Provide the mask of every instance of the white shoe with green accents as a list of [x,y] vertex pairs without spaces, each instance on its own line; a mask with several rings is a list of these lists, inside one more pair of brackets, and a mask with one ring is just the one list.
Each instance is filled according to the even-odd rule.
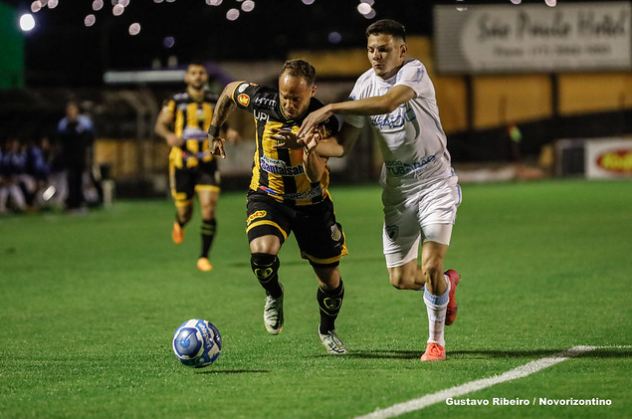
[[266,301],[263,314],[264,320],[264,324],[268,333],[277,335],[282,331],[284,322],[283,303],[284,296],[282,295],[278,298],[274,298],[271,296],[266,296]]
[[344,345],[334,330],[332,330],[325,334],[320,333],[320,327],[318,333],[320,339],[329,354],[333,354],[338,355],[346,354],[348,351],[347,347]]

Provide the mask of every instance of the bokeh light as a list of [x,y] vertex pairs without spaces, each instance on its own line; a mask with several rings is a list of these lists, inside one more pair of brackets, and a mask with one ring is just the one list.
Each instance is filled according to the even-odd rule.
[[360,3],[357,7],[358,12],[364,15],[369,14],[372,9],[371,5],[370,5],[367,3]]
[[21,30],[27,32],[32,30],[35,26],[35,21],[34,17],[30,14],[23,14],[20,18],[20,22],[19,20]]
[[123,14],[125,10],[125,7],[119,4],[117,4],[112,8],[112,12],[114,16],[119,16]]
[[163,39],[163,46],[168,49],[173,47],[175,44],[175,38],[172,36],[168,36]]
[[129,34],[133,36],[137,35],[140,33],[141,29],[141,25],[138,23],[134,23],[130,25],[129,30]]
[[98,11],[102,9],[104,5],[103,0],[94,0],[92,4],[92,8],[94,11]]
[[342,35],[338,32],[334,31],[334,32],[329,33],[328,37],[328,41],[333,44],[337,44],[341,42],[342,40]]
[[247,0],[243,2],[241,8],[244,12],[248,12],[252,11],[255,7],[255,2],[251,0]]
[[231,21],[235,21],[239,17],[240,13],[239,9],[233,8],[229,10],[226,15],[226,18]]
[[96,21],[96,18],[94,14],[88,14],[84,19],[84,24],[86,27],[90,27],[94,25]]

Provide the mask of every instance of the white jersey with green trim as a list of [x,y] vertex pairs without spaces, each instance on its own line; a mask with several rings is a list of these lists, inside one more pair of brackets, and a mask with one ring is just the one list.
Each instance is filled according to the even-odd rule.
[[386,80],[376,75],[372,68],[359,77],[350,95],[350,101],[385,95],[394,86],[402,85],[410,87],[416,93],[413,99],[401,105],[389,114],[374,115],[367,117],[349,114],[345,119],[349,124],[359,128],[368,121],[373,128],[380,145],[384,161],[380,183],[385,189],[395,188],[399,191],[391,197],[396,200],[403,198],[400,194],[407,195],[434,181],[447,178],[453,175],[450,156],[447,150],[447,140],[440,121],[434,86],[424,65],[416,59],[406,61],[397,74]]

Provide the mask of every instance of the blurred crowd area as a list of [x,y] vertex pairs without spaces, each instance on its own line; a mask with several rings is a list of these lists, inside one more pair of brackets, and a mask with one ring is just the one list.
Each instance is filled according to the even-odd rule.
[[43,136],[37,139],[14,136],[0,141],[0,215],[27,213],[46,211],[67,212],[73,214],[83,214],[90,208],[103,205],[103,194],[101,170],[87,159],[85,169],[81,168],[78,174],[81,192],[78,203],[69,202],[69,176],[72,176],[72,159],[57,138],[56,132],[52,132],[50,136]]

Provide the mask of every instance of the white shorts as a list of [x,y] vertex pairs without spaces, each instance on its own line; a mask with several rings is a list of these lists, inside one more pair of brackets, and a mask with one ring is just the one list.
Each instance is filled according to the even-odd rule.
[[461,191],[455,176],[441,180],[413,194],[400,204],[384,206],[383,247],[387,267],[391,268],[401,266],[418,257],[420,242],[430,241],[442,244],[449,245],[458,207],[461,202]]

